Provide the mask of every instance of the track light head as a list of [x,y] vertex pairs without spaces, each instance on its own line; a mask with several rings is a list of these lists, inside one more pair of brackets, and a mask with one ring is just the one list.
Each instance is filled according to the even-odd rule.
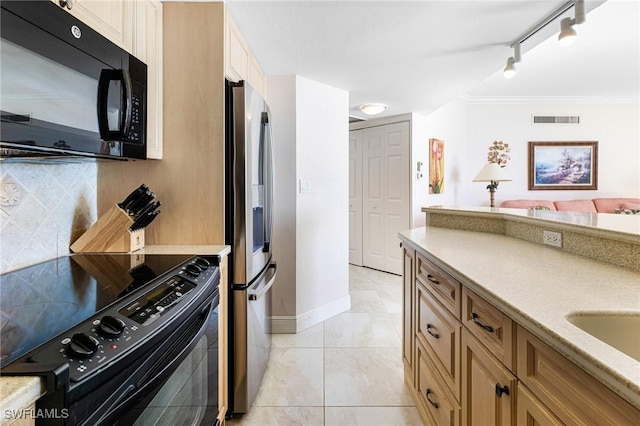
[[577,34],[573,27],[573,23],[576,22],[570,18],[564,18],[561,22],[561,30],[558,39],[559,43],[563,46],[567,46],[572,44],[576,40]]
[[505,78],[509,79],[516,75],[516,71],[515,62],[516,62],[514,57],[509,57],[507,61],[507,63],[503,71],[503,74]]

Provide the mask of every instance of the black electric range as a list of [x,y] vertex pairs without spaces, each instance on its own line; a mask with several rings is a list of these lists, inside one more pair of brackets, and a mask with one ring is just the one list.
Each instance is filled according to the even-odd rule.
[[[2,361],[0,375],[36,375],[45,377],[46,394],[37,401],[38,412],[56,413],[55,419],[36,417],[36,425],[132,425],[145,409],[155,403],[155,396],[170,378],[197,349],[213,323],[217,334],[217,315],[212,314],[218,305],[220,276],[217,256],[118,254],[77,254],[41,263],[0,276],[0,333]],[[217,348],[213,353],[211,364],[217,365]]]
[[189,259],[189,255],[96,254],[76,254],[66,257],[61,257],[2,275],[0,285],[0,314],[1,368],[48,341],[94,315],[111,304],[146,285],[156,278]]

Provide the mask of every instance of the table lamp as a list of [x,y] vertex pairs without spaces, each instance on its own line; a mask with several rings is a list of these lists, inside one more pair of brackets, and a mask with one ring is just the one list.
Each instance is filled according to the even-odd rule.
[[473,180],[473,182],[490,182],[490,184],[486,186],[490,193],[490,207],[495,207],[495,201],[494,194],[500,181],[510,181],[512,180],[498,163],[486,163]]

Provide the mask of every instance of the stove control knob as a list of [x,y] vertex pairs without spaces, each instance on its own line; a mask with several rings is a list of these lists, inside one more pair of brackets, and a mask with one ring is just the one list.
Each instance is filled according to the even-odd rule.
[[210,262],[203,258],[199,257],[195,259],[195,264],[205,270],[211,266]]
[[198,277],[202,271],[202,269],[198,266],[194,264],[190,264],[186,266],[185,265],[185,270],[190,276],[194,277]]
[[98,350],[99,346],[99,341],[92,336],[88,335],[84,333],[77,333],[72,336],[68,349],[72,356],[74,355],[83,358],[89,358]]
[[100,321],[97,331],[104,337],[116,337],[120,335],[124,330],[126,326],[125,322],[118,318],[113,316],[108,315],[103,317]]

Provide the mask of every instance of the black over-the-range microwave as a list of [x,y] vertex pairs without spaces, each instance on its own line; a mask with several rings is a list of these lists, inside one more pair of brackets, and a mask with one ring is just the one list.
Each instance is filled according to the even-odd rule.
[[0,80],[0,155],[2,159],[58,156],[87,157],[117,159],[146,159],[146,120],[147,66],[142,62],[48,0],[32,1],[4,1],[0,2],[1,11]]

